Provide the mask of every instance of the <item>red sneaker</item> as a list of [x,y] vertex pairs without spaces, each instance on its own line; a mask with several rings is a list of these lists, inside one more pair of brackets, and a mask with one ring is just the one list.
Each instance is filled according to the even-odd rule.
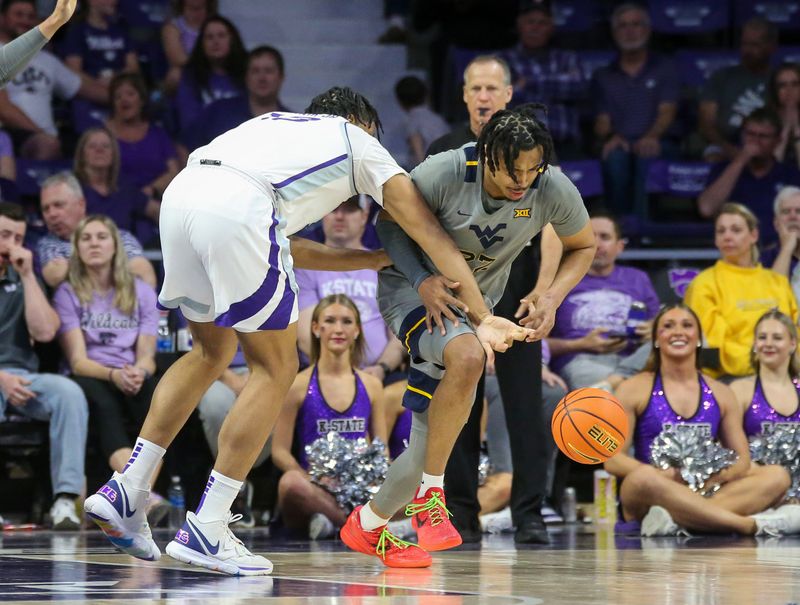
[[431,565],[432,559],[430,555],[418,546],[400,539],[389,532],[387,526],[371,531],[364,530],[361,525],[359,513],[362,507],[358,506],[352,511],[340,532],[341,539],[350,549],[365,554],[378,557],[387,567],[412,568],[427,567]]
[[407,516],[412,516],[412,525],[417,532],[419,546],[428,551],[438,551],[453,548],[462,544],[462,538],[449,519],[452,515],[446,507],[445,496],[442,489],[433,487],[427,490],[424,497],[415,498],[406,508],[405,512]]

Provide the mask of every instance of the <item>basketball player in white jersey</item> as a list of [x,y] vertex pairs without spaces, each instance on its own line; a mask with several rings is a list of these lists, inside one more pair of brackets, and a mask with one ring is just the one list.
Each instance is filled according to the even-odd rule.
[[466,261],[426,206],[410,179],[372,135],[381,127],[377,113],[365,98],[347,88],[334,88],[314,99],[306,114],[273,112],[251,119],[191,153],[187,166],[164,192],[160,222],[165,278],[158,302],[166,308],[180,308],[189,323],[195,346],[162,377],[128,465],[86,501],[85,509],[117,547],[138,558],[157,561],[161,554],[151,536],[144,512],[152,476],[167,448],[211,384],[229,364],[239,343],[251,373],[219,434],[219,454],[197,511],[187,513],[186,522],[165,551],[175,559],[234,575],[270,574],[273,566],[265,557],[253,554],[230,532],[230,507],[272,429],[285,396],[297,372],[296,334],[297,306],[293,266],[319,270],[377,269],[389,263],[381,253],[336,250],[304,240],[289,242],[288,237],[328,213],[354,194],[367,193],[383,206],[431,258],[441,272],[461,284],[456,305],[466,309],[488,356],[532,335],[532,331],[490,314]]

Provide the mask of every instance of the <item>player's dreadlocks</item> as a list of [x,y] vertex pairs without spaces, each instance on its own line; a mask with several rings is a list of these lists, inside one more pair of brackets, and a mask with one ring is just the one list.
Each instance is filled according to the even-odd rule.
[[364,96],[348,87],[334,87],[314,97],[304,113],[333,115],[355,120],[365,125],[375,125],[377,134],[382,131],[382,126],[376,110]]
[[553,155],[553,140],[546,127],[536,116],[535,111],[546,111],[545,105],[537,103],[529,103],[507,110],[501,110],[495,113],[483,128],[477,142],[478,159],[481,164],[485,163],[493,175],[500,166],[502,161],[513,180],[517,182],[514,164],[521,151],[527,151],[541,145],[543,152],[540,173],[545,171]]

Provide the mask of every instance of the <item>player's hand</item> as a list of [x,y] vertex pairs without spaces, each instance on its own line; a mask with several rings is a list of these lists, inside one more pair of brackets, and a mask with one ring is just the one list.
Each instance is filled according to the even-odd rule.
[[581,339],[581,350],[596,353],[615,353],[620,351],[627,346],[627,340],[619,337],[608,337],[604,336],[610,331],[606,328],[595,328]]
[[526,340],[534,334],[533,330],[516,325],[511,321],[501,317],[492,315],[487,315],[477,327],[476,334],[486,353],[487,357],[487,362],[490,366],[494,364],[494,351],[501,352],[505,351],[516,341]]
[[65,23],[71,18],[75,11],[77,4],[77,0],[58,0],[53,12],[53,16],[57,18],[60,22]]
[[26,277],[32,274],[33,268],[33,256],[31,251],[21,246],[15,246],[10,248],[8,254],[8,261],[14,268],[21,277]]
[[450,320],[454,327],[458,326],[459,320],[452,307],[458,308],[466,315],[469,311],[467,305],[453,295],[451,291],[460,287],[460,283],[452,281],[441,275],[432,275],[421,282],[417,290],[426,310],[425,322],[428,333],[433,333],[433,323],[438,327],[442,335],[446,334],[444,319]]
[[23,406],[31,399],[36,397],[35,393],[27,388],[32,382],[18,375],[0,371],[0,389],[3,395],[9,403],[15,406]]
[[520,301],[520,305],[514,318],[519,318],[519,322],[523,327],[532,329],[533,331],[526,340],[529,342],[540,340],[548,335],[554,326],[557,305],[554,300],[545,295],[541,296],[530,295]]

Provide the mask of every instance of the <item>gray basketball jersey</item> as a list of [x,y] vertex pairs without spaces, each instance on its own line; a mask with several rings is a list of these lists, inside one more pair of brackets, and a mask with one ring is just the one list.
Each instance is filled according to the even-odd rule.
[[[540,175],[524,197],[517,201],[492,199],[483,189],[483,175],[478,164],[475,142],[454,150],[447,151],[430,157],[412,171],[411,177],[442,226],[455,242],[470,267],[490,309],[499,301],[505,288],[513,261],[533,237],[549,222],[559,236],[572,236],[586,225],[589,218],[581,197],[576,188],[562,172],[550,168]],[[380,272],[378,296],[382,313],[389,324],[396,331],[406,314],[421,304],[419,296],[403,274],[390,266]],[[423,254],[423,261],[431,273],[438,273],[429,257]]]

